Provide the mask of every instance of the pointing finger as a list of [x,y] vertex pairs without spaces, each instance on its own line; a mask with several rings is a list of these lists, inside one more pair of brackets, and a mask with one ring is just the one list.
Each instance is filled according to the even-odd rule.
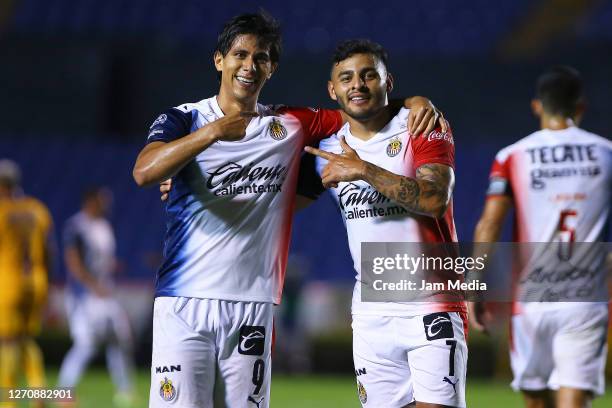
[[308,146],[307,145],[304,149],[306,152],[320,157],[329,161],[333,159],[337,156],[335,154],[328,152],[315,148]]

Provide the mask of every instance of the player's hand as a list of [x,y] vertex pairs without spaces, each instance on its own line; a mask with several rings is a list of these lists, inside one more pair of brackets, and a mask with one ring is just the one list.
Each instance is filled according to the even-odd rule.
[[478,331],[483,333],[488,334],[487,323],[491,317],[489,312],[487,311],[485,303],[482,301],[469,301],[468,304],[468,314],[470,323],[473,328]]
[[440,126],[442,132],[447,132],[450,127],[448,122],[441,111],[437,109],[429,99],[419,96],[411,97],[410,104],[410,110],[408,120],[408,130],[410,135],[415,138],[423,134],[428,134],[438,126]]
[[229,114],[217,120],[212,123],[215,128],[216,139],[220,141],[237,141],[243,139],[246,134],[246,128],[252,118],[259,116],[257,112],[244,111]]
[[320,157],[329,161],[321,173],[322,183],[325,188],[333,188],[337,187],[338,183],[342,181],[353,181],[362,179],[365,172],[366,163],[361,159],[354,149],[349,146],[342,136],[339,141],[344,153],[339,155],[308,146],[304,150],[309,153]]
[[172,179],[170,178],[160,183],[159,189],[160,191],[160,200],[163,202],[167,201],[168,197],[169,197],[169,193],[172,188]]

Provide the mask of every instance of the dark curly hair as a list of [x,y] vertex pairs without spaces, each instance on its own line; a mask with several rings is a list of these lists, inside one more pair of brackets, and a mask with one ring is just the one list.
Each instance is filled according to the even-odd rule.
[[254,14],[250,13],[242,14],[234,17],[226,23],[221,33],[219,34],[215,51],[221,53],[224,57],[228,53],[232,46],[234,41],[239,35],[250,34],[256,35],[259,38],[260,46],[269,47],[270,59],[272,63],[278,63],[281,52],[281,37],[280,24],[273,17],[261,9],[258,13]]
[[388,65],[388,55],[386,50],[379,44],[367,39],[352,39],[341,42],[337,45],[332,58],[332,67],[344,60],[356,54],[369,54],[373,55],[384,64],[386,69]]

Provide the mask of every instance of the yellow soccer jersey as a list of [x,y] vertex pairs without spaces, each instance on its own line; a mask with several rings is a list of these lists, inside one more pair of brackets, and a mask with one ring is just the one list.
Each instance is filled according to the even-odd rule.
[[24,331],[37,331],[40,311],[46,300],[48,280],[47,275],[48,238],[52,225],[52,219],[46,206],[36,199],[28,197],[8,200],[0,200],[0,305],[4,318],[0,320],[0,336],[11,336]]

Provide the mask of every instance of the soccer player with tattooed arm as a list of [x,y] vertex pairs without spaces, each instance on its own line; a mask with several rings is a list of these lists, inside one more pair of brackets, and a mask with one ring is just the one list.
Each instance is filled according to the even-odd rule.
[[[357,274],[352,303],[353,353],[359,398],[363,406],[402,408],[414,406],[418,408],[465,407],[465,384],[467,361],[466,327],[467,321],[466,308],[461,292],[449,291],[442,299],[435,294],[426,296],[418,301],[371,301],[364,297],[363,255],[362,243],[383,242],[423,243],[430,246],[457,243],[452,208],[452,193],[454,185],[454,140],[448,125],[412,138],[406,128],[407,108],[393,114],[387,109],[388,95],[393,90],[394,78],[388,71],[388,55],[381,45],[365,40],[349,40],[338,45],[334,54],[328,89],[331,98],[337,101],[348,116],[348,121],[337,133],[321,142],[319,148],[305,147],[306,151],[317,156],[315,165],[324,187],[328,188],[338,205],[346,227],[350,250]],[[315,199],[321,191],[303,190],[304,195]]]

